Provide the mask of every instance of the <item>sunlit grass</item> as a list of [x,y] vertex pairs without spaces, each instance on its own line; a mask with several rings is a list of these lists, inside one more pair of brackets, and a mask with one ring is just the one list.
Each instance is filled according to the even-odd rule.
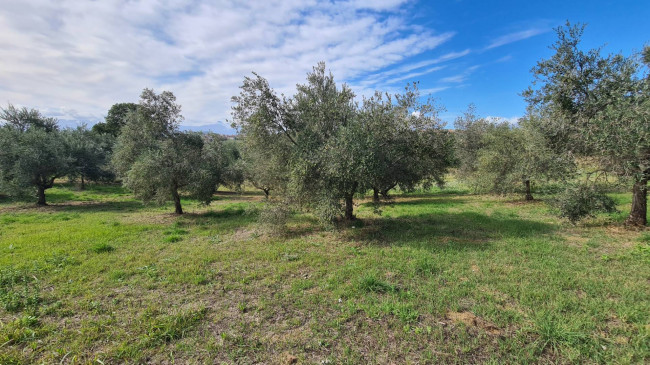
[[605,362],[642,363],[650,360],[650,258],[647,232],[629,231],[620,226],[629,203],[628,194],[613,194],[622,213],[603,215],[575,226],[554,218],[545,202],[522,203],[518,196],[500,197],[470,195],[461,185],[400,195],[380,207],[380,216],[368,199],[358,201],[357,214],[361,221],[337,230],[321,226],[308,214],[293,216],[283,235],[270,235],[256,224],[260,194],[248,190],[245,195],[219,194],[208,208],[186,198],[183,202],[188,215],[174,216],[172,206],[144,205],[118,186],[89,185],[84,192],[71,185],[60,185],[48,191],[49,207],[38,208],[28,202],[0,202],[0,363],[120,362],[279,363],[290,353],[302,363],[481,363],[586,363]]

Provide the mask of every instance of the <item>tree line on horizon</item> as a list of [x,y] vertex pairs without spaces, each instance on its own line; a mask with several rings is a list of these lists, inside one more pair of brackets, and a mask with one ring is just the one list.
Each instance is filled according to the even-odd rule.
[[[337,85],[323,62],[315,66],[293,96],[278,95],[264,78],[256,73],[244,79],[238,95],[233,97],[232,124],[239,134],[235,141],[216,134],[180,131],[181,108],[172,92],[144,89],[138,103],[119,103],[112,106],[104,122],[89,128],[60,129],[55,119],[46,117],[36,110],[9,105],[0,112],[0,192],[14,196],[36,194],[38,205],[46,204],[45,191],[53,186],[55,179],[66,177],[83,185],[88,181],[119,181],[143,201],[174,202],[175,212],[182,215],[181,192],[208,204],[219,186],[225,185],[236,189],[246,182],[264,192],[270,210],[295,209],[311,211],[327,223],[337,219],[354,220],[354,199],[371,191],[375,204],[388,198],[391,190],[411,191],[418,187],[443,186],[447,175],[451,170],[475,192],[506,194],[520,191],[526,200],[533,200],[534,186],[551,181],[563,188],[556,201],[562,216],[575,221],[599,211],[613,211],[615,203],[600,190],[598,176],[616,175],[618,183],[631,188],[633,199],[627,224],[647,225],[647,183],[650,176],[650,79],[647,68],[650,63],[650,47],[628,58],[620,54],[602,56],[599,49],[582,50],[579,45],[585,26],[567,24],[556,29],[558,40],[550,47],[555,53],[532,68],[533,84],[522,93],[528,104],[527,113],[516,125],[479,117],[472,104],[454,123],[454,131],[447,130],[438,115],[443,108],[419,93],[417,83],[407,85],[402,94],[377,93],[358,102],[347,85]],[[587,175],[581,166],[588,164],[591,170]]]

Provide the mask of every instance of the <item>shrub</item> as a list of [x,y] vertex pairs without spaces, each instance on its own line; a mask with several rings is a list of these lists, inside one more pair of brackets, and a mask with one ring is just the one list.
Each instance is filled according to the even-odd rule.
[[282,202],[273,202],[271,203],[266,203],[260,211],[259,214],[259,222],[265,225],[271,229],[275,231],[283,231],[286,225],[291,214],[291,212],[287,204],[283,204]]
[[611,213],[616,212],[616,205],[613,199],[606,195],[603,191],[596,187],[581,185],[568,186],[562,193],[560,193],[555,200],[554,204],[561,218],[565,218],[574,224],[580,220],[589,217],[594,217],[596,213],[602,212],[607,213]]

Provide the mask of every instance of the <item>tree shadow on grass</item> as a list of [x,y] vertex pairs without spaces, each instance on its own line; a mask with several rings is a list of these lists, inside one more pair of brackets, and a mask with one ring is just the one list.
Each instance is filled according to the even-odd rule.
[[182,215],[181,220],[193,225],[202,226],[210,226],[215,225],[222,229],[235,229],[247,226],[256,222],[257,222],[259,215],[257,211],[246,209],[245,207],[237,206],[230,206],[223,209],[216,209],[205,212],[197,213],[187,213]]
[[467,249],[484,249],[489,247],[491,241],[515,237],[529,237],[551,233],[556,229],[553,225],[545,223],[503,216],[491,216],[474,212],[433,212],[429,214],[418,214],[395,218],[380,217],[364,219],[360,229],[349,231],[349,238],[378,246],[407,246],[434,250],[454,249],[458,250]]
[[[378,204],[379,208],[386,207],[394,207],[403,206],[407,207],[414,206],[431,206],[432,209],[437,208],[449,208],[453,206],[459,206],[467,203],[467,199],[457,198],[450,198],[446,197],[442,198],[428,196],[428,199],[425,199],[426,195],[419,198],[409,200],[405,200],[405,198],[414,198],[409,196],[410,197],[402,197],[398,200],[383,201]],[[371,201],[360,204],[365,207],[373,208],[377,204]]]
[[84,213],[97,212],[133,212],[141,210],[147,206],[140,201],[132,200],[127,200],[123,201],[94,201],[50,204],[43,207],[38,207],[39,209],[56,211]]
[[258,201],[264,198],[263,193],[253,192],[248,191],[239,193],[240,192],[221,191],[217,191],[213,196],[213,201],[217,202],[222,201]]

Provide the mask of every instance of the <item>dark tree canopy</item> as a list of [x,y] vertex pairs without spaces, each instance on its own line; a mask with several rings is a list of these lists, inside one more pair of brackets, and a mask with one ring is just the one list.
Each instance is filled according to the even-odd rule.
[[110,108],[104,122],[97,123],[92,127],[92,131],[101,134],[108,134],[114,137],[118,136],[122,128],[126,123],[126,118],[129,113],[136,110],[139,104],[131,103],[117,103]]

